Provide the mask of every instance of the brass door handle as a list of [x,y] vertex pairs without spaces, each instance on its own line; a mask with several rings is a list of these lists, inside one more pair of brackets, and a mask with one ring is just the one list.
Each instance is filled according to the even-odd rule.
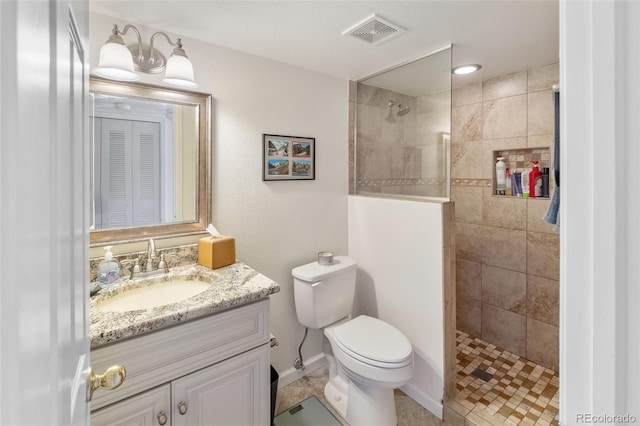
[[91,401],[94,391],[100,388],[108,390],[112,390],[118,388],[124,381],[126,377],[126,369],[121,365],[117,364],[108,368],[101,374],[95,374],[91,367],[88,384],[87,401]]

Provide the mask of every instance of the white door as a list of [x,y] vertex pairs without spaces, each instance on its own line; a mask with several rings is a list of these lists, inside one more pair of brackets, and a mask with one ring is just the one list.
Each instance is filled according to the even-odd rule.
[[100,183],[96,188],[95,229],[120,227],[141,226],[161,223],[161,175],[160,124],[156,122],[103,118],[95,118],[94,134],[96,149],[95,171]]
[[2,49],[0,56],[0,424],[83,425],[89,421],[85,387],[89,362],[87,285],[88,277],[88,139],[86,112],[87,86],[88,11],[86,3],[49,0],[37,1],[0,1],[0,35]]

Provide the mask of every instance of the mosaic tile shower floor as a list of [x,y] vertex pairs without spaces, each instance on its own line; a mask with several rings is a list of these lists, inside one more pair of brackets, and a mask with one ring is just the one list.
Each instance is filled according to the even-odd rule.
[[[453,399],[445,403],[445,419],[449,424],[536,425],[558,425],[555,417],[558,413],[559,402],[558,398],[559,378],[557,373],[495,346],[458,331],[457,336],[457,393]],[[478,369],[493,376],[487,381],[472,375]]]

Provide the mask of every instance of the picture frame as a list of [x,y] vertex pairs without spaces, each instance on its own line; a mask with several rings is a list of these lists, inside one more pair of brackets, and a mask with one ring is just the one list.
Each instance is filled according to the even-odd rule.
[[315,180],[315,138],[305,137],[263,134],[262,142],[263,144],[263,181],[302,180]]

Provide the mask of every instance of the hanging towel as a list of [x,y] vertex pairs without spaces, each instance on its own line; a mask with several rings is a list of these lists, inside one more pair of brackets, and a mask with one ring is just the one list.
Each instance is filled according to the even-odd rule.
[[555,134],[554,143],[554,174],[555,188],[549,208],[544,218],[545,221],[555,225],[555,230],[557,231],[559,227],[560,192],[560,108],[559,91],[554,90],[553,94],[554,100],[554,114],[555,118],[554,129]]

